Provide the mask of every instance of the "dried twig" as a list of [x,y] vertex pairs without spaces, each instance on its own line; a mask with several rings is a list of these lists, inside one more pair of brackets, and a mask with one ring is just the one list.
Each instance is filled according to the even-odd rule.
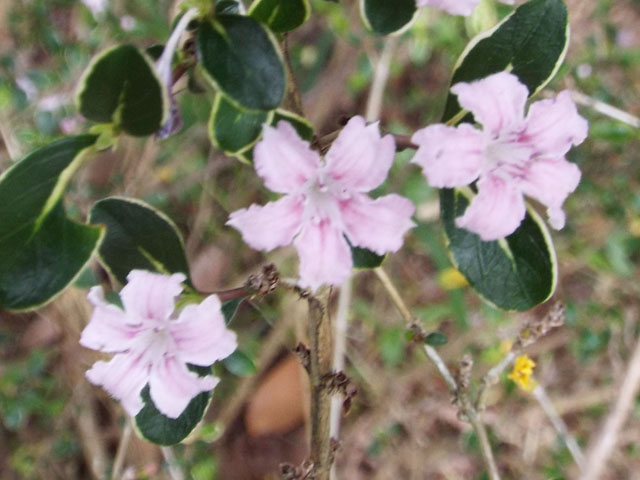
[[[482,455],[491,480],[499,480],[500,477],[485,427],[480,418],[473,403],[470,399],[468,390],[472,364],[470,355],[464,358],[456,380],[451,373],[445,363],[435,349],[428,345],[424,345],[424,350],[428,357],[436,366],[441,375],[448,384],[456,404],[460,407],[462,415],[471,425],[477,435]],[[417,322],[409,310],[401,296],[382,267],[377,267],[375,271],[383,286],[403,317],[409,329],[412,329]]]
[[613,451],[623,424],[629,414],[640,385],[640,338],[636,344],[634,351],[618,394],[616,402],[599,432],[595,434],[589,446],[583,472],[580,480],[597,480],[605,468],[608,459]]
[[522,350],[526,347],[531,345],[544,336],[552,329],[563,325],[565,318],[565,306],[560,302],[556,302],[542,319],[534,319],[526,322],[520,331],[516,340],[508,353],[498,364],[488,371],[483,378],[477,396],[476,403],[476,407],[480,412],[485,408],[487,391],[492,385],[496,384],[502,372],[508,368]]

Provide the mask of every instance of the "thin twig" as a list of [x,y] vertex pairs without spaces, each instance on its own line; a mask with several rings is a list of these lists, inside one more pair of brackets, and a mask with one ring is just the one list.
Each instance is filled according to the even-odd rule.
[[367,122],[372,122],[379,119],[381,113],[384,93],[390,71],[390,67],[393,56],[399,41],[399,37],[387,37],[384,42],[383,50],[378,60],[375,64],[375,69],[366,108],[365,118]]
[[516,358],[518,352],[512,349],[499,363],[487,372],[483,378],[477,394],[476,407],[479,411],[484,410],[486,403],[486,398],[489,387],[497,383],[498,380],[503,371],[507,369]]
[[616,120],[636,128],[640,128],[640,118],[618,108],[589,96],[579,91],[571,90],[571,97],[578,104],[589,107],[602,114]]
[[[388,294],[392,301],[399,311],[404,319],[409,329],[415,322],[415,320],[398,291],[393,284],[386,272],[382,267],[377,267],[375,272]],[[428,357],[434,364],[448,385],[452,392],[457,392],[457,385],[455,380],[445,363],[435,349],[428,345],[424,345],[424,350]]]
[[[334,349],[332,367],[334,372],[344,371],[346,348],[346,339],[348,319],[348,315],[352,297],[352,277],[349,277],[343,284],[340,289],[337,310],[334,325]],[[338,438],[342,413],[342,400],[338,395],[332,398],[331,406],[330,431],[331,437]]]
[[[491,480],[500,480],[498,470],[485,427],[469,397],[468,391],[459,387],[458,383],[451,373],[444,361],[433,347],[425,344],[424,350],[428,357],[434,364],[449,387],[452,393],[457,400],[463,415],[469,422],[477,435],[483,459],[487,468]],[[398,291],[387,274],[382,267],[377,267],[375,272],[391,299],[403,317],[408,328],[410,328],[417,323]]]
[[497,467],[491,446],[484,423],[481,420],[472,405],[470,403],[469,408],[465,408],[465,414],[469,422],[472,426],[478,438],[481,452],[484,461],[489,471],[489,476],[491,480],[500,480],[500,476]]
[[111,477],[112,480],[116,480],[120,479],[126,456],[129,447],[132,431],[131,419],[127,416],[121,435],[113,465]]
[[168,468],[168,472],[171,480],[184,480],[185,476],[177,461],[174,453],[172,447],[161,447],[161,451],[166,463]]
[[632,357],[629,363],[613,409],[609,414],[601,430],[594,436],[587,453],[584,470],[580,480],[596,480],[600,477],[613,450],[617,442],[619,433],[624,422],[628,416],[633,404],[640,385],[640,338],[636,344]]
[[304,117],[304,113],[303,106],[293,68],[289,51],[288,34],[285,32],[283,42],[283,47],[285,62],[287,73],[287,90],[288,92],[286,100],[292,110],[297,114]]
[[541,385],[538,385],[532,392],[533,397],[536,399],[547,416],[558,434],[567,447],[575,462],[581,470],[584,466],[584,456],[574,436],[570,434],[565,423],[557,412],[546,392],[545,388]]

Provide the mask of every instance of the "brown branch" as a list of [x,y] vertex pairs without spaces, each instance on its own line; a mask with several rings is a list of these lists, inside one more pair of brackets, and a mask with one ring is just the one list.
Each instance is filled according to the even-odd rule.
[[311,389],[311,409],[310,458],[314,466],[315,480],[329,480],[332,460],[332,452],[330,436],[330,417],[331,395],[325,384],[325,379],[331,374],[332,360],[332,349],[331,326],[326,309],[322,302],[316,297],[309,295],[307,299],[309,312],[309,322],[310,356],[309,373]]

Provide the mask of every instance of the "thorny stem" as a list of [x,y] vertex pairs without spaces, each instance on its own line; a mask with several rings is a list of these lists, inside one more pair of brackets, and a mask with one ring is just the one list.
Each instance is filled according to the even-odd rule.
[[[459,399],[459,404],[464,416],[469,422],[477,435],[480,445],[482,456],[489,473],[491,480],[500,480],[498,470],[485,427],[478,415],[477,411],[468,396],[468,392],[461,389],[443,360],[434,348],[428,345],[424,345],[424,350],[428,357],[434,364],[448,385],[453,395]],[[387,274],[382,267],[377,267],[375,272],[389,296],[401,314],[409,328],[416,324],[416,320],[413,316],[396,288]]]
[[307,298],[309,311],[309,329],[310,351],[309,373],[311,388],[311,424],[310,457],[313,464],[314,480],[329,480],[332,458],[330,432],[330,419],[331,395],[324,383],[324,379],[331,374],[332,358],[332,351],[331,324],[327,315],[327,310],[321,301],[310,294]]

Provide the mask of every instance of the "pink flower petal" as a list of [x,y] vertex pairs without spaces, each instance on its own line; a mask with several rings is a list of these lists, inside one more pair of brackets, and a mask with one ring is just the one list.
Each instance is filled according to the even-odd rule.
[[417,0],[417,6],[429,6],[441,9],[453,15],[458,15],[469,16],[480,2],[480,0]]
[[561,157],[560,159],[538,159],[532,163],[525,176],[521,181],[520,187],[525,194],[536,199],[548,207],[549,221],[552,227],[559,230],[564,227],[565,217],[561,207],[568,195],[576,189],[581,177],[580,169],[574,164]]
[[486,144],[485,134],[468,125],[464,124],[456,128],[440,124],[430,126],[417,131],[412,137],[412,142],[420,146],[419,147],[412,161],[423,167],[423,172],[431,186],[439,188],[467,185],[477,179],[484,163]]
[[526,210],[522,194],[514,185],[506,182],[500,177],[494,175],[483,177],[478,183],[478,193],[467,208],[463,216],[456,219],[456,225],[460,228],[464,228],[476,233],[485,241],[492,241],[509,235],[515,231],[525,217]]
[[356,191],[367,192],[377,187],[383,183],[393,162],[395,154],[395,141],[392,135],[387,135],[381,138],[377,122],[367,126],[362,116],[357,116],[350,119],[331,146],[325,158],[327,172],[329,176],[346,187]]
[[195,365],[208,366],[230,355],[237,348],[236,333],[226,328],[225,322],[221,312],[221,305],[217,296],[211,295],[198,305],[188,305],[182,311],[178,319],[170,324],[169,330],[177,348],[177,355],[181,361]]
[[165,357],[154,365],[149,381],[151,399],[158,410],[169,418],[177,418],[186,408],[191,400],[201,392],[212,390],[219,382],[218,378],[211,376],[200,377],[195,373],[188,370],[185,364],[181,363],[174,357]]
[[243,209],[236,211],[231,214],[227,224],[239,230],[242,235],[244,241],[254,249],[269,251],[277,247],[290,244],[294,236],[301,228],[303,210],[303,196],[288,195],[274,202],[270,202],[263,206],[252,205],[247,209]]
[[313,291],[323,284],[339,285],[343,283],[350,274],[352,266],[351,252],[341,230],[333,226],[329,220],[323,220],[317,223],[313,222],[306,223],[298,237],[293,241],[300,258],[300,282],[303,287],[310,287]]
[[524,119],[524,110],[528,95],[528,90],[518,79],[515,75],[505,72],[501,72],[489,76],[483,79],[469,83],[458,83],[451,88],[452,92],[457,95],[460,105],[471,112],[474,116],[475,120],[483,125],[485,131],[496,137],[501,130],[509,126],[511,130],[518,130]]
[[266,125],[263,129],[263,139],[255,146],[254,161],[255,169],[259,176],[265,181],[265,185],[272,191],[282,193],[290,193],[295,192],[303,186],[316,172],[320,163],[318,154],[310,148],[308,143],[300,138],[294,128],[287,121],[280,121],[276,128]]
[[564,90],[557,97],[538,101],[531,105],[526,121],[526,129],[522,136],[524,140],[530,142],[541,154],[558,157],[564,156],[572,146],[582,143],[588,134],[588,122],[580,116],[568,90]]
[[374,200],[365,195],[360,194],[341,204],[341,210],[347,236],[352,245],[367,248],[381,255],[387,252],[395,252],[401,248],[404,234],[415,225],[411,219],[415,209],[414,205],[406,198],[394,194],[385,196]]
[[88,348],[108,352],[121,352],[127,350],[131,345],[131,341],[137,334],[140,330],[140,325],[130,324],[127,315],[124,311],[114,305],[107,303],[104,299],[103,292],[101,287],[92,287],[88,296],[90,301],[94,306],[94,310],[90,320],[82,332],[80,340],[80,344]]
[[120,295],[126,314],[139,317],[139,321],[148,320],[167,320],[174,311],[175,299],[182,291],[181,283],[187,278],[181,273],[170,275],[164,275],[141,270],[132,270],[127,277],[128,283],[121,291]]
[[86,372],[86,376],[89,381],[95,385],[101,386],[113,397],[121,402],[124,409],[131,416],[135,416],[142,409],[143,403],[140,394],[148,380],[148,365],[140,360],[135,354],[116,354],[109,362],[99,361],[95,363],[91,369]]

